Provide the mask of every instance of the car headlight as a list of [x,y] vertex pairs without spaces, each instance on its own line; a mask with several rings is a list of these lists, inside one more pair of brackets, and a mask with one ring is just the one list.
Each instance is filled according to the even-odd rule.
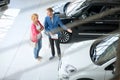
[[68,65],[65,67],[65,71],[69,74],[71,74],[77,72],[77,70],[74,66],[70,65]]
[[63,80],[69,80],[69,75],[63,74],[61,80],[65,79]]

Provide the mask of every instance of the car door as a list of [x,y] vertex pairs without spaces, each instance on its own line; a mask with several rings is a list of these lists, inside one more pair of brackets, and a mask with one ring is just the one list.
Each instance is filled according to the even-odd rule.
[[[93,4],[89,4],[91,5],[87,6],[86,10],[82,10],[84,11],[80,14],[79,19],[87,19],[87,18],[95,15],[100,13],[101,9],[105,6],[102,4],[95,3]],[[101,27],[96,27],[97,25],[102,24],[103,24],[102,20],[98,19],[94,20],[91,20],[91,22],[89,22],[79,27],[79,32],[83,31],[86,32],[93,32],[101,29]]]
[[[120,12],[119,11],[114,13],[113,13],[110,15],[106,16],[101,19],[102,20],[104,25],[107,25],[108,25],[108,29],[113,29],[113,30],[117,28],[119,23],[120,17]],[[108,10],[112,8],[116,8],[115,7],[114,5],[107,5],[109,6],[106,5],[104,9],[101,10],[101,12]],[[106,26],[106,27],[107,27],[107,26]]]
[[114,75],[115,67],[114,69],[115,65],[115,62],[109,65],[105,68],[105,80],[110,80]]

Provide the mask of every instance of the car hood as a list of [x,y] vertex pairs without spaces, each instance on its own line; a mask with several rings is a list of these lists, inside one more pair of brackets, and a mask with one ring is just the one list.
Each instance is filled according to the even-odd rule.
[[90,50],[91,46],[95,40],[87,40],[89,41],[85,41],[73,44],[72,47],[71,47],[65,51],[64,57],[62,57],[61,62],[62,62],[62,66],[60,67],[64,67],[68,65],[71,65],[78,69],[82,69],[83,71],[83,69],[91,66],[91,65],[95,65],[94,64],[91,59],[90,56]]

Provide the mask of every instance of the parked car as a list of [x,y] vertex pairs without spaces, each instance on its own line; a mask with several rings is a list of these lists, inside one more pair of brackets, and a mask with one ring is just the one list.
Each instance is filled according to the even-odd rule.
[[[77,20],[82,20],[87,18],[96,14],[98,14],[109,9],[113,8],[120,7],[120,3],[119,1],[105,0],[73,0],[73,2],[68,2],[65,4],[61,6],[63,7],[58,7],[63,9],[59,9],[55,8],[58,6],[55,6],[53,7],[54,13],[55,14],[59,16],[60,16],[61,19],[64,24],[66,24],[71,23],[71,24]],[[92,21],[84,25],[73,26],[75,27],[71,29],[73,30],[73,34],[78,35],[79,35],[79,33],[107,33],[115,30],[119,28],[118,25],[119,25],[120,17],[120,11],[117,12],[108,16],[104,17],[103,18]],[[63,43],[69,42],[71,38],[72,35],[66,31],[62,31],[64,32],[61,32],[60,42]],[[61,11],[62,10],[64,11]]]
[[60,60],[59,65],[58,72],[59,70],[59,80],[107,80],[111,79],[114,75],[115,67],[114,69],[116,58],[116,50],[118,42],[119,36],[117,35],[111,36],[109,36],[102,39],[94,40],[90,40],[76,43],[65,52],[64,57]]
[[5,6],[3,5],[8,5],[10,2],[10,0],[0,0],[0,7]]

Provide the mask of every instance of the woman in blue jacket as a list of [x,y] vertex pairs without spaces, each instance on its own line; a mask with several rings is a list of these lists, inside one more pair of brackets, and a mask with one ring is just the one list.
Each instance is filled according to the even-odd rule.
[[57,32],[56,34],[50,33],[50,30],[51,31],[57,28],[58,28],[59,24],[61,28],[62,26],[63,29],[68,31],[68,32],[72,33],[72,30],[71,29],[67,29],[67,28],[61,21],[59,17],[53,14],[53,9],[51,8],[47,8],[47,15],[45,19],[45,23],[44,24],[46,32],[49,32],[49,36],[50,46],[51,44],[52,57],[50,57],[50,60],[54,58],[55,57],[55,53],[54,42],[55,42],[57,50],[58,55],[61,59],[61,55],[60,44],[58,38],[59,36]]

